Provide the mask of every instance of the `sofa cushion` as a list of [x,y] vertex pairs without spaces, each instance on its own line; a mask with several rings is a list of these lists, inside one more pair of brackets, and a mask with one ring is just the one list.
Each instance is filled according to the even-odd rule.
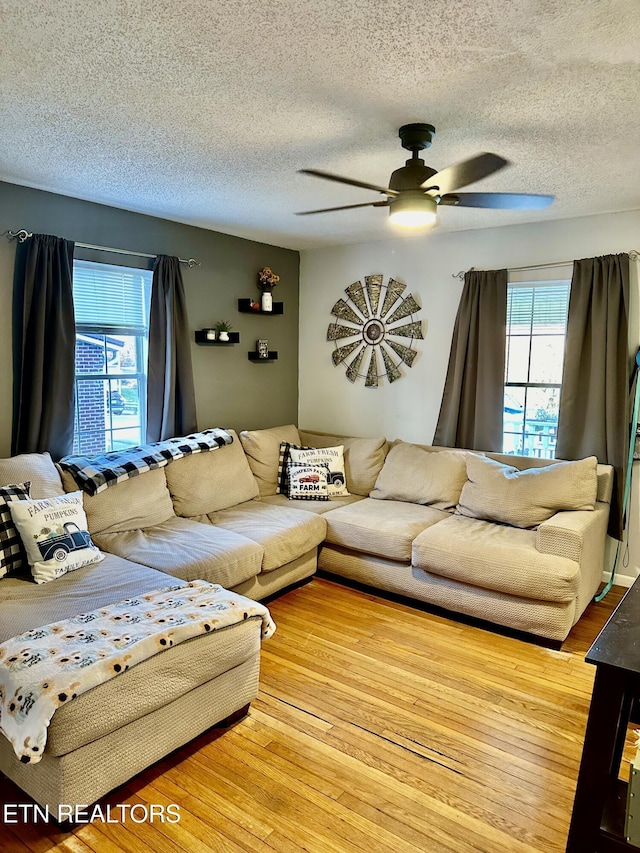
[[386,438],[364,438],[332,435],[305,431],[300,430],[300,442],[306,446],[319,448],[340,445],[344,446],[344,458],[347,489],[351,493],[367,497],[375,485],[377,477],[384,463],[388,448],[388,444]]
[[456,450],[428,451],[414,444],[399,442],[390,449],[370,497],[376,499],[404,501],[432,506],[442,510],[453,510],[458,503],[462,489],[467,480],[466,452]]
[[239,436],[241,442],[252,472],[257,482],[260,496],[276,494],[277,481],[280,447],[280,442],[288,442],[298,446],[301,442],[297,427],[293,425],[288,425],[262,430],[242,431]]
[[236,433],[229,429],[234,442],[219,448],[216,452],[208,452],[184,457],[165,467],[166,479],[176,515],[184,517],[203,515],[250,500],[258,496],[258,486]]
[[[0,460],[0,486],[28,481],[31,483],[30,492],[32,499],[55,497],[64,494],[64,490],[58,470],[48,453],[26,453]],[[73,490],[78,490],[76,484]]]
[[29,575],[5,577],[0,584],[0,643],[29,630],[78,615],[141,594],[170,585],[175,579],[164,573],[130,562],[112,554],[105,554],[102,563],[87,566],[67,574],[51,584],[36,585]]
[[412,551],[412,564],[416,567],[469,585],[531,599],[550,601],[571,601],[577,596],[580,578],[580,568],[578,563],[566,558],[538,552],[536,548],[536,532],[509,526],[453,515],[441,523],[421,533],[414,541]]
[[290,508],[299,508],[305,511],[323,514],[331,510],[359,501],[363,500],[363,497],[359,495],[348,495],[340,497],[330,497],[328,501],[297,501],[294,499],[290,499],[284,494],[269,495],[259,499],[263,502],[272,505]]
[[523,528],[535,527],[559,511],[566,510],[594,510],[597,490],[597,458],[593,457],[571,462],[557,462],[545,467],[519,470],[512,466],[504,465],[490,458],[469,454],[467,458],[467,482],[463,487],[456,512],[464,516],[498,522]]
[[425,529],[449,517],[448,513],[431,507],[396,501],[383,501],[368,498],[324,514],[327,525],[327,541],[350,549],[409,563],[411,557],[411,548],[414,538]]
[[[154,469],[111,486],[94,496],[83,493],[83,504],[87,517],[88,527],[90,534],[121,532],[154,526],[162,523],[175,515],[165,476],[165,468]],[[72,492],[79,488],[70,472],[65,470],[62,474],[62,480],[65,490]]]
[[[547,467],[561,460],[550,461],[546,459],[535,457],[525,457],[493,452],[480,453],[505,465],[512,465],[520,470],[541,467]],[[597,501],[611,503],[614,471],[613,466],[599,463],[596,468],[598,484],[597,489]]]
[[99,547],[124,558],[167,573],[187,581],[201,579],[230,588],[256,575],[260,570],[263,553],[262,548],[249,539],[227,530],[214,528],[208,524],[188,519],[174,517],[158,525],[144,529],[119,533],[98,534],[93,539]]
[[208,518],[215,528],[225,529],[248,538],[259,544],[264,551],[261,571],[272,571],[299,557],[318,546],[325,539],[326,525],[323,516],[294,508],[274,506],[259,500],[253,500],[233,508],[209,514]]

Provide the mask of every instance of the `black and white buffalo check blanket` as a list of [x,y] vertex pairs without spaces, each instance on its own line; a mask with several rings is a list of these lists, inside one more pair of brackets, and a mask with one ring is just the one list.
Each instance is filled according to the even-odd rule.
[[66,456],[57,464],[72,475],[79,487],[88,494],[93,496],[113,485],[153,469],[163,467],[173,461],[192,454],[213,450],[233,442],[233,437],[226,429],[212,428],[183,437],[179,437],[91,457],[79,456]]

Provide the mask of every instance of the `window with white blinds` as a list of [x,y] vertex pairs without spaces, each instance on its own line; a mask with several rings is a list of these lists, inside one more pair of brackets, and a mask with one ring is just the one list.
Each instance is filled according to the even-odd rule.
[[507,294],[506,361],[504,406],[503,451],[507,453],[554,459],[562,377],[570,287],[570,279],[548,279],[546,280],[509,282]]
[[74,260],[73,277],[73,291],[76,325],[83,326],[97,324],[105,328],[125,328],[146,331],[148,323],[152,276],[150,271],[79,260]]
[[151,271],[75,259],[73,271],[73,291],[76,326],[76,358],[75,375],[76,393],[74,453],[90,456],[144,443],[146,431],[146,387],[148,330],[152,275]]

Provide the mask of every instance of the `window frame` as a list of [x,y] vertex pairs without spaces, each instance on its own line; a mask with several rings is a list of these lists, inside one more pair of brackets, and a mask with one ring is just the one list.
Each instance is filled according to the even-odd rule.
[[[549,270],[538,278],[524,277],[520,280],[512,280],[510,272],[507,287],[507,312],[505,334],[505,372],[503,386],[505,397],[509,389],[520,389],[524,391],[523,398],[522,427],[520,431],[506,430],[504,422],[504,402],[503,406],[503,437],[502,452],[506,455],[523,455],[533,458],[555,459],[555,447],[557,440],[557,422],[555,439],[551,448],[549,442],[545,443],[540,454],[532,453],[527,444],[531,437],[531,432],[527,427],[527,398],[530,390],[543,389],[557,390],[560,397],[562,390],[562,382],[530,382],[533,350],[533,341],[535,337],[535,296],[536,290],[562,285],[567,287],[567,312],[562,335],[551,332],[544,333],[548,336],[562,337],[564,341],[563,352],[563,362],[565,353],[568,316],[568,308],[571,290],[571,275],[557,275],[558,270],[552,275]],[[532,309],[530,314],[528,335],[516,335],[510,334],[511,325],[509,311],[509,291],[522,288],[533,289]],[[511,342],[514,337],[528,338],[527,381],[508,381]],[[506,436],[511,437],[514,447],[519,441],[521,450],[512,452],[507,449]],[[551,455],[546,455],[544,451],[550,451]]]
[[[75,323],[76,348],[79,336],[100,336],[103,340],[95,343],[103,347],[103,357],[104,371],[80,373],[74,367],[74,443],[79,454],[83,455],[82,446],[82,438],[104,437],[104,453],[117,452],[120,448],[114,447],[119,432],[135,429],[140,431],[140,444],[146,442],[147,416],[148,350],[150,294],[147,299],[144,295],[143,312],[146,316],[146,325],[142,327],[138,325],[105,325],[98,323]],[[78,402],[80,398],[79,389],[82,382],[103,382],[106,388],[104,429],[80,429],[81,414]],[[114,414],[112,406],[108,401],[112,388],[112,382],[120,382],[124,380],[137,381],[138,394],[138,424],[126,427],[119,427],[114,424]],[[126,337],[135,339],[136,370],[131,372],[120,369],[116,372],[109,370],[107,352],[109,337]],[[101,267],[116,267],[146,276],[151,275],[149,270],[136,267],[128,267],[105,262],[74,258],[74,266],[76,261]]]

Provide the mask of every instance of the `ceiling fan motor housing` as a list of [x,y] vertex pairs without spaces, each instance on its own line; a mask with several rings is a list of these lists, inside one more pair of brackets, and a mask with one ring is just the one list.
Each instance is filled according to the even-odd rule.
[[411,151],[420,151],[430,146],[435,134],[435,127],[429,124],[423,123],[414,123],[401,126],[399,130],[399,136],[401,140],[402,147]]
[[389,182],[389,188],[397,191],[416,190],[429,178],[436,173],[436,169],[426,166],[423,160],[417,157],[406,161],[406,165],[394,171],[391,176]]

